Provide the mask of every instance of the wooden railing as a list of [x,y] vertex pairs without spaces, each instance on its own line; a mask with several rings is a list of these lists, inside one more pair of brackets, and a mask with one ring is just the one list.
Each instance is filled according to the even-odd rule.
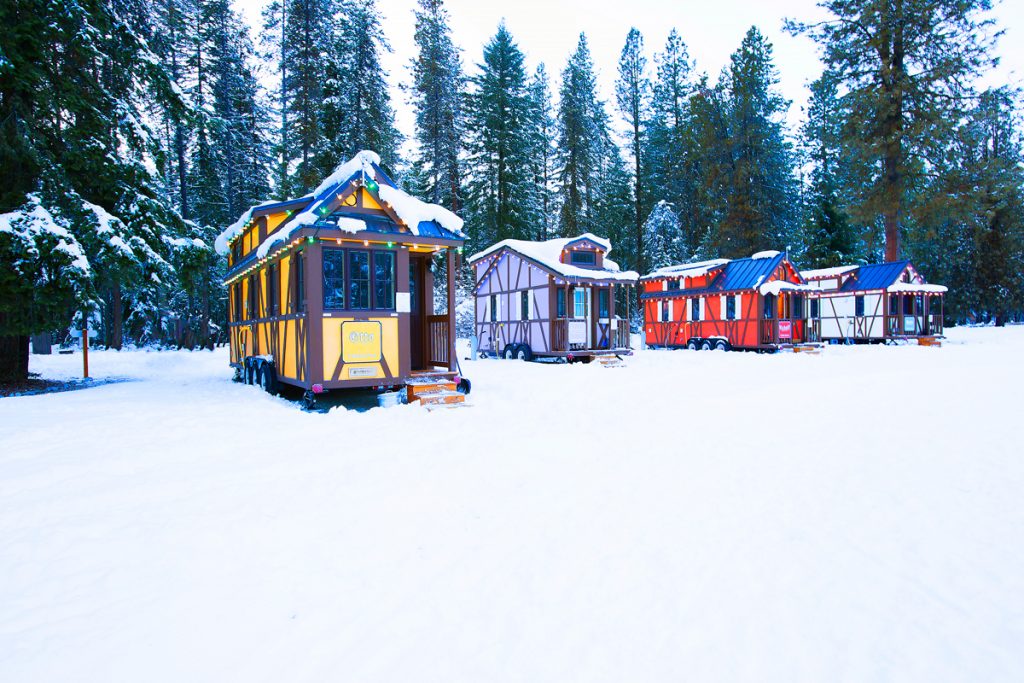
[[433,366],[447,367],[449,363],[449,335],[448,315],[433,315],[427,317],[427,349],[428,363]]
[[927,334],[936,335],[941,335],[943,332],[943,317],[941,313],[933,313],[928,316],[928,327],[926,331]]
[[629,348],[630,344],[630,337],[629,322],[626,320],[612,320],[610,326],[611,344],[611,348]]
[[811,318],[807,320],[807,342],[819,342],[821,339],[821,320],[816,318]]
[[776,342],[777,338],[777,334],[776,319],[761,319],[759,326],[760,344],[771,344]]
[[554,352],[565,352],[569,350],[568,331],[568,319],[564,318],[556,318],[551,325],[551,350]]

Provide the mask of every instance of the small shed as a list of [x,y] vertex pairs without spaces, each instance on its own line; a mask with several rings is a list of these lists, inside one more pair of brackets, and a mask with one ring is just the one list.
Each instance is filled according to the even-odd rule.
[[882,342],[901,339],[939,337],[943,331],[943,298],[948,288],[941,285],[929,284],[908,260],[887,263],[843,266],[802,271],[801,275],[813,289],[809,295],[808,334],[812,339],[825,341]]
[[[534,241],[509,239],[501,241],[468,258],[475,274],[475,333],[480,341],[480,350],[511,358],[562,357],[571,360],[605,354],[630,354],[628,312],[628,297],[616,297],[623,288],[635,285],[639,274],[623,270],[607,256],[613,248],[609,241],[589,233],[576,237]],[[617,298],[626,305],[626,310],[617,309]]]

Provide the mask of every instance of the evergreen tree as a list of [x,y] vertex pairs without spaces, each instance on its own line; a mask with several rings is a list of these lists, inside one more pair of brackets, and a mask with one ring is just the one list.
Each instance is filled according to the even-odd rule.
[[457,48],[452,41],[447,12],[441,0],[419,0],[414,38],[417,48],[417,55],[410,64],[413,78],[411,101],[415,111],[416,139],[419,148],[416,163],[423,181],[422,197],[430,202],[446,206],[453,211],[458,211],[462,205],[461,178],[459,155],[462,148],[463,115],[462,110],[462,92],[465,80]]
[[534,239],[547,240],[557,232],[557,215],[554,183],[556,154],[554,137],[556,128],[551,92],[545,65],[541,63],[537,68],[529,84],[527,93],[530,114],[529,139],[529,167],[534,188],[530,196],[535,198],[537,202],[527,206],[529,224],[534,226]]
[[471,78],[474,89],[468,100],[468,153],[467,163],[471,180],[468,186],[469,209],[476,229],[473,237],[479,247],[506,238],[528,239],[535,234],[536,226],[529,223],[529,213],[523,208],[536,204],[535,196],[536,187],[528,172],[531,147],[531,108],[523,54],[502,21],[496,33],[484,47],[482,63],[478,65],[478,74]]
[[830,267],[853,263],[857,258],[857,238],[850,219],[843,206],[841,198],[849,191],[849,181],[844,169],[847,164],[842,151],[842,128],[844,115],[838,95],[838,84],[833,74],[827,71],[811,85],[806,119],[801,130],[801,142],[811,168],[804,229],[803,264],[812,268]]
[[843,132],[848,149],[863,160],[864,166],[877,168],[870,179],[871,191],[857,209],[861,222],[870,223],[877,214],[884,219],[886,261],[901,258],[900,238],[910,199],[924,180],[928,165],[921,160],[934,160],[973,93],[970,82],[987,66],[994,63],[992,21],[982,17],[991,7],[991,0],[823,0],[818,4],[832,15],[828,20],[813,24],[787,22],[788,29],[795,34],[807,34],[820,44],[826,66],[846,89],[845,105],[851,113]]
[[646,264],[644,239],[643,216],[645,212],[645,201],[643,190],[646,179],[645,175],[646,161],[644,157],[645,147],[646,127],[649,115],[650,83],[646,74],[646,58],[643,53],[643,36],[636,28],[631,28],[619,60],[619,77],[616,83],[616,99],[620,113],[629,128],[630,150],[633,157],[633,180],[636,266],[643,273]]
[[683,238],[681,225],[675,210],[667,201],[661,200],[654,207],[643,224],[644,236],[644,243],[647,247],[646,257],[650,270],[687,261],[690,255]]

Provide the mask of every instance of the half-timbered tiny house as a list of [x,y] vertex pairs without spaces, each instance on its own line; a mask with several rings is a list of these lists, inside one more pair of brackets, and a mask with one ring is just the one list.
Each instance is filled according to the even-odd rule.
[[883,342],[904,339],[919,339],[941,336],[943,329],[943,297],[947,290],[945,286],[926,283],[910,262],[904,260],[888,263],[839,267],[802,271],[802,276],[813,289],[808,295],[808,336],[814,340],[856,342]]
[[[252,207],[218,237],[216,247],[228,257],[227,285],[229,302],[230,362],[240,378],[273,391],[279,383],[305,389],[308,403],[327,390],[355,387],[399,387],[431,376],[447,387],[456,374],[454,319],[456,261],[464,241],[461,219],[440,206],[427,204],[404,193],[381,168],[378,155],[365,151],[338,167],[310,196]],[[434,314],[433,269],[440,260],[448,269],[447,314]]]
[[635,285],[639,274],[623,270],[608,257],[612,247],[609,241],[586,232],[578,237],[553,239],[544,241],[503,240],[469,258],[475,274],[475,331],[481,352],[501,355],[507,358],[560,357],[571,360],[588,358],[597,355],[630,353],[628,313],[628,296],[618,296],[623,288]]
[[748,258],[731,260],[718,259],[661,268],[641,278],[641,301],[643,305],[646,341],[649,346],[666,348],[775,350],[807,341],[804,314],[805,294],[809,289],[786,255],[776,251],[765,251]]

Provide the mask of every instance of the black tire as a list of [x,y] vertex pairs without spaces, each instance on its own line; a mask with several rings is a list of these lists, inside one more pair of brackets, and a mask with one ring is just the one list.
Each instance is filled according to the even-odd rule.
[[528,362],[533,360],[533,355],[532,351],[529,346],[525,344],[522,344],[517,347],[515,357],[519,360]]
[[517,345],[511,344],[507,344],[503,350],[502,357],[507,360],[510,360],[514,358],[516,353]]
[[465,395],[469,395],[471,393],[472,385],[470,381],[466,378],[462,377],[457,385],[457,391]]
[[237,382],[239,383],[244,382],[244,371],[242,367],[235,367],[234,372],[232,379],[233,382]]
[[728,351],[732,348],[728,341],[720,339],[715,342],[714,348],[718,351]]
[[696,338],[692,338],[687,341],[686,347],[688,350],[695,351],[699,350],[700,347],[699,342]]
[[254,385],[257,381],[257,369],[254,360],[250,358],[244,361],[244,380],[246,385]]
[[708,351],[712,349],[712,342],[709,340],[702,340],[700,347],[702,351]]
[[302,405],[304,410],[309,411],[315,410],[317,406],[317,399],[316,394],[309,390],[304,393],[302,400]]
[[278,391],[278,384],[276,376],[276,371],[272,363],[263,361],[260,365],[259,370],[259,382],[261,387],[267,393],[271,395],[277,395]]

